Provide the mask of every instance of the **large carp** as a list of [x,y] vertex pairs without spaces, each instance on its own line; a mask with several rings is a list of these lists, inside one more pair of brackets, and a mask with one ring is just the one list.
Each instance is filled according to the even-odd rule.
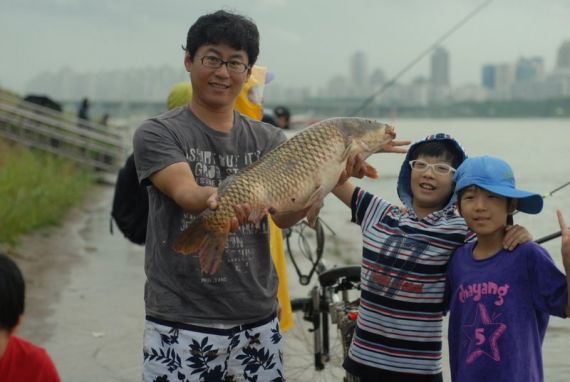
[[[225,180],[218,189],[218,207],[214,210],[204,210],[177,239],[174,246],[175,251],[185,254],[198,253],[202,272],[215,273],[220,263],[230,228],[230,222],[235,216],[234,206],[247,203],[251,206],[250,220],[258,224],[267,212],[276,213],[299,211],[308,208],[307,218],[312,225],[316,219],[324,198],[336,185],[345,166],[348,157],[359,153],[365,158],[374,153],[381,151],[384,145],[395,138],[394,127],[373,120],[360,118],[333,118],[311,125],[232,177]],[[376,178],[377,174],[374,168],[366,166],[366,176]]]

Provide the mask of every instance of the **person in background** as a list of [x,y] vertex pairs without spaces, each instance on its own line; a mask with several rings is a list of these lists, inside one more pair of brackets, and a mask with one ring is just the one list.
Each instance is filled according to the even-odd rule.
[[16,263],[5,254],[0,253],[0,381],[53,382],[59,382],[60,378],[52,360],[44,349],[16,335],[16,331],[23,318],[25,303],[25,282],[21,272]]
[[543,200],[541,195],[517,189],[512,169],[505,161],[491,156],[481,156],[467,159],[459,167],[454,177],[458,209],[469,227],[476,235],[476,241],[464,245],[457,249],[451,259],[448,270],[447,296],[449,311],[449,325],[448,334],[451,376],[453,381],[476,382],[490,379],[495,382],[526,381],[543,381],[542,346],[550,315],[564,318],[570,316],[570,297],[567,290],[570,285],[570,231],[564,221],[561,211],[556,211],[562,235],[561,250],[566,276],[557,267],[547,252],[535,242],[522,243],[512,251],[504,248],[505,228],[512,223],[512,215],[515,210],[537,215],[543,208]]
[[[143,346],[143,380],[148,381],[173,380],[233,380],[284,381],[280,330],[277,318],[277,274],[269,253],[268,223],[265,219],[259,230],[242,221],[233,223],[234,233],[228,241],[219,270],[213,275],[202,271],[197,256],[183,256],[171,249],[180,234],[205,208],[215,208],[217,204],[217,188],[222,180],[257,160],[284,141],[287,137],[279,129],[247,117],[234,110],[237,97],[250,77],[259,52],[259,33],[255,24],[246,17],[225,11],[219,11],[200,17],[189,29],[185,48],[184,65],[191,78],[192,98],[188,107],[179,107],[146,121],[137,129],[133,140],[136,166],[140,182],[149,185],[149,216],[145,250],[145,301],[146,319]],[[307,212],[273,215],[275,222],[281,227],[287,227],[298,221]]]
[[281,106],[277,106],[274,110],[275,119],[276,123],[276,126],[282,129],[289,129],[290,127],[290,119],[291,115],[289,110],[287,107]]
[[105,113],[102,117],[100,121],[100,124],[104,126],[106,126],[108,125],[110,116],[109,113]]
[[264,112],[261,120],[265,123],[268,123],[274,126],[277,126],[277,123],[275,119],[272,115],[265,113]]
[[79,107],[77,116],[79,120],[79,124],[82,125],[82,122],[87,121],[89,121],[89,110],[90,104],[88,98],[83,98],[81,102]]
[[172,86],[167,98],[166,106],[169,111],[175,108],[180,107],[188,107],[192,98],[192,84],[188,81],[183,81]]

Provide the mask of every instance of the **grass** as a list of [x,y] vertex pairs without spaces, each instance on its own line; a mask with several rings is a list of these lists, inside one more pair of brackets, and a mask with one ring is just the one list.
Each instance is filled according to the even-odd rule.
[[70,208],[80,203],[93,182],[93,173],[89,170],[83,168],[68,160],[49,154],[25,148],[0,140],[0,243],[16,244],[19,236],[23,234],[46,226],[58,224],[66,214]]

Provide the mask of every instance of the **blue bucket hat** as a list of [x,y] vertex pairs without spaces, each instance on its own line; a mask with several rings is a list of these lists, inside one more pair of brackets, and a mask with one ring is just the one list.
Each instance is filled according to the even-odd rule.
[[514,175],[510,166],[503,160],[490,156],[479,156],[466,159],[459,167],[456,172],[453,179],[456,184],[455,189],[456,193],[467,187],[474,185],[493,193],[508,198],[517,199],[517,210],[531,214],[537,214],[542,210],[543,204],[543,200],[542,196],[538,194],[516,189]]

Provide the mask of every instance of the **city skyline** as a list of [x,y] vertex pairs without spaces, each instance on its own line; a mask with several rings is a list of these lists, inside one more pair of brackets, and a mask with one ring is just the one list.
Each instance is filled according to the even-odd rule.
[[[11,37],[0,40],[3,57],[0,61],[0,86],[22,92],[27,82],[44,71],[54,73],[66,67],[79,74],[121,70],[139,70],[143,68],[182,67],[182,46],[189,25],[201,14],[221,8],[235,10],[255,19],[261,34],[261,51],[258,64],[266,66],[275,76],[275,83],[315,89],[324,86],[331,77],[346,74],[349,69],[348,56],[359,50],[369,55],[369,69],[381,68],[389,79],[476,7],[487,2],[483,0],[410,0],[403,2],[365,0],[348,3],[337,1],[307,3],[299,0],[207,1],[192,1],[172,0],[166,8],[162,2],[125,0],[121,1],[103,0],[95,2],[64,0],[0,0],[0,34]],[[442,43],[453,58],[450,78],[451,84],[478,83],[482,63],[515,59],[515,55],[544,57],[548,71],[554,63],[556,46],[569,36],[566,25],[570,15],[570,3],[564,0],[539,1],[495,0]],[[424,58],[402,79],[406,82],[429,71],[429,59]]]
[[[394,87],[400,90],[387,90],[391,100],[410,97],[409,103],[425,104],[435,100],[446,102],[457,100],[511,99],[543,99],[549,96],[568,96],[570,91],[564,89],[570,77],[570,38],[560,44],[555,59],[555,68],[563,69],[559,90],[537,89],[538,83],[548,79],[554,71],[545,69],[545,58],[537,56],[513,58],[507,62],[488,62],[483,64],[479,71],[480,78],[477,84],[461,84],[454,86],[449,79],[449,74],[452,68],[453,57],[444,47],[438,46],[430,54],[428,71],[408,81],[398,81]],[[94,73],[76,73],[71,69],[65,68],[55,73],[42,73],[29,82],[28,93],[49,94],[61,100],[70,101],[88,96],[95,100],[108,101],[161,101],[175,83],[187,80],[185,72],[179,68],[164,66],[156,68],[147,68],[135,70],[123,70]],[[283,85],[278,83],[270,83],[265,89],[265,99],[269,102],[286,102],[314,97],[335,98],[367,97],[375,92],[391,79],[378,67],[370,67],[367,54],[362,51],[357,51],[347,58],[348,70],[344,75],[338,75],[328,80],[326,84],[316,89]],[[462,89],[464,93],[467,87],[467,94],[461,95]]]

